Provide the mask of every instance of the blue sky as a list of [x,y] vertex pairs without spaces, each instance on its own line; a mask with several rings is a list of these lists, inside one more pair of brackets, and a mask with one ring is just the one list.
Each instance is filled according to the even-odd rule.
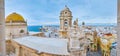
[[77,18],[79,18],[79,23],[80,25],[82,21],[83,21],[87,23],[116,23],[117,21],[117,0],[5,0],[5,16],[6,16],[12,13],[13,12],[15,12],[21,14],[25,19],[26,20],[28,21],[28,25],[52,25],[50,24],[55,25],[59,25],[59,21],[60,11],[64,8],[66,4],[72,12],[73,18],[74,21]]

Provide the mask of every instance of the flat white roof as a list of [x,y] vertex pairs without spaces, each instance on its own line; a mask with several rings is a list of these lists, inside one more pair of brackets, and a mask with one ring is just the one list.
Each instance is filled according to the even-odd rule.
[[30,30],[29,35],[32,35],[41,33],[43,32],[37,32],[31,31]]
[[20,44],[28,47],[34,49],[38,51],[38,53],[44,52],[45,53],[55,54],[60,55],[69,55],[67,48],[67,44],[68,40],[66,39],[50,38],[42,38],[34,36],[28,36],[26,37],[25,37],[14,39],[13,40]]

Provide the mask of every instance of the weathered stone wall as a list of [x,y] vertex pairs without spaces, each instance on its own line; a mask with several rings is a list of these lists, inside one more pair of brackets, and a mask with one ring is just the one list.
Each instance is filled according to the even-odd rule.
[[5,19],[4,12],[5,12],[4,9],[5,11],[4,6],[4,0],[0,0],[0,56],[5,56]]
[[118,44],[117,47],[117,56],[120,56],[120,0],[118,0],[118,7],[117,14],[118,12],[117,19],[117,39],[118,37],[117,44]]

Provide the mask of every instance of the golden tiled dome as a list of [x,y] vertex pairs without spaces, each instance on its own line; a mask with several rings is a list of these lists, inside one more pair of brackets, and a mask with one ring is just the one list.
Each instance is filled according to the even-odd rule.
[[24,18],[19,14],[15,13],[13,13],[7,16],[5,21],[7,22],[5,23],[9,23],[10,21],[15,22],[25,22]]

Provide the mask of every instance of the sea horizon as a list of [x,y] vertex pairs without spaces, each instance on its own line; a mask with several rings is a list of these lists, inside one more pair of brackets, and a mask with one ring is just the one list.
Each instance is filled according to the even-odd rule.
[[[87,23],[84,25],[89,26],[100,27],[98,26],[102,27],[116,27],[117,25],[117,23]],[[40,32],[40,28],[44,27],[45,26],[58,27],[60,26],[58,25],[28,25],[28,31]],[[80,25],[79,24],[79,26],[80,26]]]
[[[87,23],[84,25],[89,26],[117,26],[117,23]],[[48,25],[27,25],[30,26],[60,26],[57,24],[50,24]],[[79,27],[81,25],[80,23]]]

